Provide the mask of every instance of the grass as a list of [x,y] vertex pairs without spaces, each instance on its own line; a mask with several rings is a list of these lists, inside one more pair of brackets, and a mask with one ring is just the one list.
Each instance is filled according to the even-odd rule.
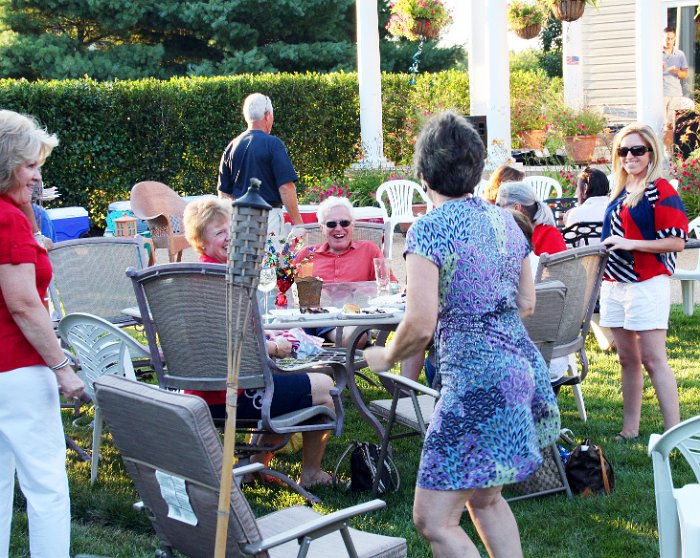
[[[512,508],[518,522],[525,555],[532,557],[652,557],[658,554],[653,476],[646,446],[650,433],[662,432],[662,419],[653,389],[647,379],[645,386],[640,442],[617,444],[613,440],[621,425],[622,403],[619,381],[619,366],[616,356],[600,352],[589,340],[588,351],[591,371],[583,387],[589,419],[585,424],[579,420],[571,390],[565,387],[559,397],[563,425],[571,429],[579,440],[587,436],[601,446],[614,467],[616,485],[613,495],[568,499],[561,494],[512,503]],[[107,432],[103,442],[98,485],[90,487],[89,463],[82,462],[71,452],[67,452],[72,501],[72,552],[114,557],[152,557],[159,543],[145,514],[132,511],[131,506],[138,498]],[[419,439],[409,438],[395,442],[394,453],[401,475],[400,491],[385,496],[387,506],[384,510],[356,519],[352,524],[358,528],[407,538],[410,557],[430,556],[429,547],[416,533],[411,520],[413,489],[420,450]],[[684,316],[678,307],[674,305],[668,337],[669,361],[678,379],[682,419],[700,414],[700,319]],[[345,434],[340,438],[331,438],[324,463],[331,471],[343,450],[352,439],[372,440],[370,430],[359,417],[352,405],[348,403]],[[289,491],[255,485],[245,489],[245,493],[258,515],[286,506],[303,502]],[[10,557],[28,557],[27,529],[24,499],[18,489],[15,498]],[[368,499],[368,495],[323,488],[316,491],[323,501],[317,508],[320,512],[328,512]],[[64,420],[68,434],[85,447],[90,447],[91,431],[88,427],[73,427],[67,410]],[[276,466],[295,475],[299,472],[299,454],[281,454],[275,459]],[[479,541],[466,513],[461,521],[472,540]],[[383,395],[367,385],[362,385],[366,399],[378,398]],[[687,482],[693,477],[684,470],[681,477]]]

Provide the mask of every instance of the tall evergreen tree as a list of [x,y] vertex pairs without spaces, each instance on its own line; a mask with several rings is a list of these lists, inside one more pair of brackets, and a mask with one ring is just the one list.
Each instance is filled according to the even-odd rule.
[[[8,28],[0,45],[0,76],[53,79],[88,77],[99,80],[153,77],[164,78],[180,75],[220,75],[255,72],[353,71],[356,66],[355,0],[1,0],[5,5],[4,13],[0,13],[0,24]],[[396,66],[409,57],[417,45],[398,41],[382,41],[382,66],[389,70],[408,70]],[[434,47],[426,49],[421,65],[423,71],[435,71],[453,66],[460,57],[460,49],[438,49]],[[383,26],[388,19],[387,0],[379,0],[381,33],[385,37]]]

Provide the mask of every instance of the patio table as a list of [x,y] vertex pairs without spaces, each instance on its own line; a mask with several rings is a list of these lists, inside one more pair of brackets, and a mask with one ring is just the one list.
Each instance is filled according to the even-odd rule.
[[[357,385],[355,364],[359,341],[369,330],[379,330],[387,333],[396,329],[405,314],[402,309],[392,313],[359,315],[355,317],[339,314],[325,319],[318,314],[298,314],[300,319],[293,319],[298,315],[287,316],[282,320],[278,317],[264,324],[264,328],[272,330],[289,329],[296,327],[330,327],[341,328],[337,335],[338,340],[342,339],[342,328],[352,326],[353,330],[348,340],[347,346],[344,350],[346,367],[349,373],[348,388],[352,400],[363,418],[377,434],[379,441],[383,438],[384,428],[377,418],[370,412],[364,401]],[[342,309],[345,304],[351,303],[363,308],[374,306],[383,307],[372,302],[377,296],[377,287],[375,282],[337,283],[325,283],[322,290],[321,307]],[[290,295],[287,309],[292,310],[297,308]]]

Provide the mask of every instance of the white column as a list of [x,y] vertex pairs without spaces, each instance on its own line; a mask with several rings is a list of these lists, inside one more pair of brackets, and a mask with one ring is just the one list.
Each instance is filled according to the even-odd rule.
[[[468,19],[470,27],[468,49],[468,64],[470,91],[470,109],[471,115],[487,115],[489,94],[488,87],[488,64],[486,40],[486,34],[484,30],[486,19],[486,0],[472,0],[468,5]],[[490,121],[486,124],[490,129]]]
[[562,22],[563,40],[563,70],[564,92],[565,102],[567,106],[577,109],[581,109],[585,103],[583,87],[583,68],[584,58],[582,55],[582,28],[581,19],[573,22]]
[[662,6],[659,0],[636,0],[635,41],[637,120],[651,126],[658,134],[662,133],[664,119],[662,73],[662,46],[664,18],[662,18]]
[[361,141],[364,153],[363,159],[359,162],[359,166],[373,168],[389,165],[384,156],[383,145],[381,82],[379,43],[377,0],[356,0],[357,31],[358,71],[360,106]]
[[[487,75],[488,89],[488,104],[487,117],[489,166],[498,165],[507,160],[511,153],[509,60],[508,49],[506,0],[489,0],[486,5],[486,24],[482,32],[486,34],[486,47],[488,55]],[[470,82],[470,91],[475,90]],[[474,84],[478,88],[481,84]]]

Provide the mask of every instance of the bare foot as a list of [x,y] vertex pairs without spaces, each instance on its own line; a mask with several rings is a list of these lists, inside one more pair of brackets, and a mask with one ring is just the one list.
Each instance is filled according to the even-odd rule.
[[304,474],[302,474],[301,478],[297,481],[301,486],[308,489],[318,485],[326,486],[331,485],[333,481],[333,476],[326,472],[321,470],[309,477]]

